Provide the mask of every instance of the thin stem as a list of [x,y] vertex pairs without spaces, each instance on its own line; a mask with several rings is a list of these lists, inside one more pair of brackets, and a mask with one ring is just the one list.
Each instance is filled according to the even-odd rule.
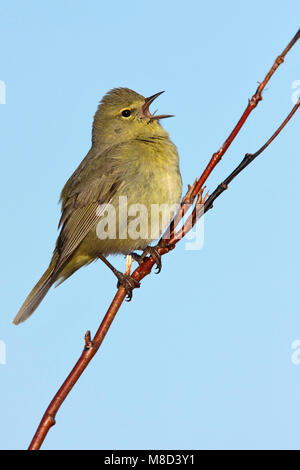
[[204,212],[206,212],[213,207],[213,202],[219,197],[221,193],[228,189],[228,186],[237,175],[242,171],[256,158],[266,149],[282,130],[293,116],[300,106],[300,98],[287,117],[276,131],[270,138],[258,151],[253,154],[247,153],[242,161],[234,170],[216,189],[209,197],[206,202],[204,206]]
[[250,114],[256,107],[258,103],[262,100],[262,93],[268,82],[279,66],[279,65],[283,63],[286,55],[300,37],[300,28],[296,34],[281,54],[277,57],[268,73],[267,74],[264,79],[259,85],[256,91],[252,97],[249,101],[247,106],[244,112],[236,125],[233,130],[218,151],[214,153],[211,159],[198,181],[194,189],[194,194],[198,194],[199,190],[204,184],[208,177],[219,162],[237,135],[243,126]]
[[256,158],[265,150],[278,135],[290,120],[296,112],[300,106],[300,98],[288,115],[282,123],[274,133],[262,147],[258,151],[253,154],[246,154],[243,160],[223,182],[219,184],[215,191],[210,195],[204,203],[204,207],[202,213],[199,213],[199,208],[195,207],[192,213],[186,221],[183,227],[170,239],[170,243],[175,244],[185,236],[193,227],[198,219],[206,212],[213,207],[213,203],[217,197],[228,188],[228,186],[235,177],[242,171]]
[[[295,35],[280,55],[276,59],[262,82],[260,83],[251,99],[249,100],[246,108],[238,122],[228,137],[218,151],[214,153],[198,181],[197,179],[193,186],[193,191],[189,196],[192,201],[202,188],[208,177],[222,158],[238,134],[248,118],[251,112],[255,109],[257,105],[262,99],[262,93],[270,79],[277,69],[284,61],[286,55],[294,45],[300,37],[300,28]],[[181,219],[185,213],[185,205],[184,198],[174,220],[171,224],[169,231],[171,240],[174,237],[175,229]],[[194,213],[193,217],[195,217]]]
[[66,379],[52,400],[46,411],[34,436],[28,450],[39,450],[49,430],[55,423],[56,414],[61,405],[87,366],[98,350],[118,311],[126,295],[126,290],[122,287],[120,287],[117,292],[93,339],[91,340],[89,330],[85,336],[85,345],[82,354]]

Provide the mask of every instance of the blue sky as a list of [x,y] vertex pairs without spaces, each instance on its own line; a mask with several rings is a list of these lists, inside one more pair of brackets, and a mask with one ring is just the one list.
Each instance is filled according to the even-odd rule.
[[[165,89],[157,104],[159,111],[177,116],[162,122],[179,150],[184,187],[198,177],[214,151],[219,148],[238,119],[254,90],[277,56],[299,28],[299,1],[203,2],[84,1],[0,2],[1,79],[6,85],[6,104],[0,104],[2,251],[0,346],[6,349],[6,364],[0,364],[0,446],[4,449],[26,448],[48,403],[81,353],[86,329],[94,333],[115,292],[115,278],[100,261],[81,270],[57,289],[52,289],[31,319],[17,328],[11,322],[22,301],[47,266],[56,240],[59,215],[58,199],[61,188],[89,149],[92,119],[98,103],[105,92],[116,86],[127,86],[146,96]],[[56,426],[48,433],[43,449],[223,449],[300,448],[300,367],[296,341],[300,339],[299,290],[299,169],[299,137],[300,115],[296,115],[279,137],[231,186],[205,218],[205,240],[201,251],[187,251],[183,243],[163,260],[163,271],[145,279],[131,302],[123,305],[98,353],[58,413]],[[211,192],[247,152],[254,152],[264,143],[292,108],[292,94],[298,93],[300,44],[296,45],[267,87],[263,99],[206,185]],[[123,257],[113,259],[116,266],[124,269]]]

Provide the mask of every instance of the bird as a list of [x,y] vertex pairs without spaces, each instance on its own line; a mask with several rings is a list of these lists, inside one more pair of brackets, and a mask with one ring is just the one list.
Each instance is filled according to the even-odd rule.
[[[120,273],[107,259],[108,255],[121,254],[125,255],[132,254],[137,261],[143,260],[146,254],[152,254],[160,271],[161,266],[160,257],[157,250],[149,244],[157,239],[173,218],[181,198],[182,186],[178,152],[168,133],[160,124],[160,120],[174,115],[150,113],[149,107],[163,91],[157,93],[146,98],[142,95],[128,88],[120,87],[111,90],[102,98],[95,113],[92,128],[92,145],[87,154],[62,189],[60,199],[61,205],[60,230],[49,266],[27,297],[12,322],[17,325],[24,321],[34,312],[53,284],[58,285],[83,266],[99,258],[112,270],[121,285],[125,287],[128,300],[132,299],[132,288],[139,287],[139,283],[128,274]],[[136,254],[135,249],[143,252],[141,256]]]

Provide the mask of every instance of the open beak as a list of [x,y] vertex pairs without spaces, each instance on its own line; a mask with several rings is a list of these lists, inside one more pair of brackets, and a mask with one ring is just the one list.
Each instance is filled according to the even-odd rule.
[[163,115],[150,114],[149,107],[154,100],[163,93],[165,91],[161,91],[147,98],[145,98],[145,102],[142,107],[141,110],[140,117],[149,119],[151,123],[151,121],[157,120],[165,118],[173,117],[174,115],[161,114]]

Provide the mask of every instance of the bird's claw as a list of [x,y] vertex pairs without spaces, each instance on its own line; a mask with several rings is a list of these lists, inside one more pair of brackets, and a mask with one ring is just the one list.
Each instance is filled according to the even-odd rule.
[[162,267],[161,256],[159,252],[157,247],[148,246],[141,255],[139,255],[135,253],[131,253],[132,258],[136,261],[137,261],[139,265],[141,265],[145,259],[147,255],[153,256],[152,257],[156,265],[156,274],[157,274],[161,271]]
[[129,274],[125,274],[120,272],[116,272],[118,273],[115,273],[118,279],[117,287],[118,289],[121,285],[125,288],[126,292],[126,301],[130,301],[132,298],[132,292],[134,288],[139,288],[140,286],[140,282],[136,280],[131,276]]

